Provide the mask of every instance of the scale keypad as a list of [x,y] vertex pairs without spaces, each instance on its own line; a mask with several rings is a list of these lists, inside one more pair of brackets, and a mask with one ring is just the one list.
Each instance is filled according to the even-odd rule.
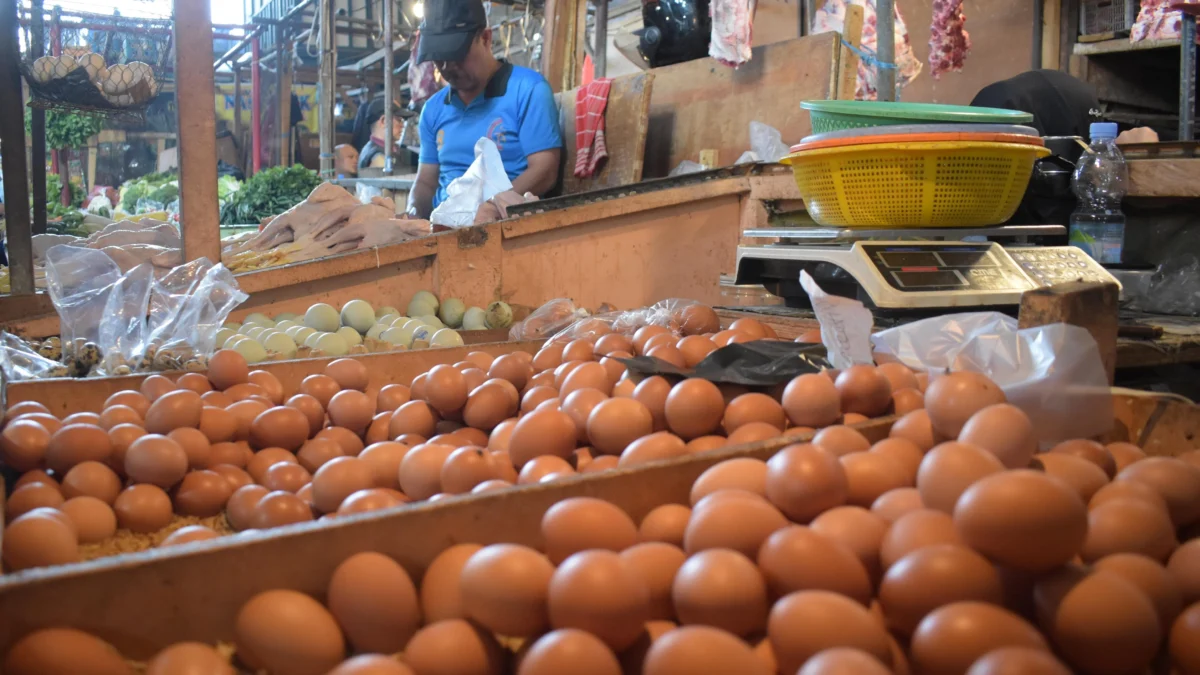
[[1075,281],[1100,282],[1108,282],[1112,280],[1111,275],[1082,250],[1075,247],[1060,247],[1012,248],[1006,249],[1010,256],[1039,287]]

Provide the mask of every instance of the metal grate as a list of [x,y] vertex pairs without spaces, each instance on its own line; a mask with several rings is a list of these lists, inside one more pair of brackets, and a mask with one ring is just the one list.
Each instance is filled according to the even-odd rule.
[[1140,6],[1140,0],[1081,0],[1080,7],[1080,35],[1103,35],[1112,34],[1116,36],[1128,33],[1134,25]]

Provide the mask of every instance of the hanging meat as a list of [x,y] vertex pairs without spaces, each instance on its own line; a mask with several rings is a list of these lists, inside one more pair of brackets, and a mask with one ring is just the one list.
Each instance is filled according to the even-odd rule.
[[969,33],[965,29],[965,15],[963,11],[963,0],[934,0],[930,43],[930,60],[932,75],[936,79],[946,72],[957,72],[962,70],[966,55],[970,50],[971,45]]
[[[861,44],[866,52],[874,54],[877,44],[877,19],[875,0],[825,0],[824,5],[815,12],[810,33],[816,34],[831,31],[842,32],[844,25],[846,7],[849,3],[864,7],[864,22],[862,31]],[[920,74],[923,64],[914,54],[908,30],[898,4],[894,4],[893,14],[896,75],[897,88],[904,88]],[[876,68],[860,60],[855,97],[860,100],[875,100],[877,96],[876,86],[877,80]]]

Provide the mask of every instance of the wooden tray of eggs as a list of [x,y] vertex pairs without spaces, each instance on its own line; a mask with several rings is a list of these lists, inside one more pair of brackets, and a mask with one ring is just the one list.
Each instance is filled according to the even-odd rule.
[[[442,439],[406,448],[399,467],[399,486],[417,505],[389,501],[366,457],[332,459],[312,478],[313,507],[336,516],[335,525],[297,522],[284,527],[0,578],[0,649],[7,672],[23,675],[49,655],[68,652],[99,660],[115,658],[105,639],[130,659],[144,659],[182,640],[233,648],[238,666],[279,672],[331,671],[352,651],[389,654],[402,649],[414,672],[472,672],[437,660],[477,654],[494,666],[477,672],[505,672],[520,641],[538,638],[547,628],[582,628],[598,658],[645,660],[648,674],[699,670],[654,670],[646,653],[679,651],[652,641],[675,625],[641,626],[652,617],[714,627],[678,633],[680,643],[717,645],[734,672],[767,673],[764,652],[786,672],[795,672],[819,641],[853,635],[867,655],[896,668],[912,655],[868,610],[885,568],[933,541],[966,545],[1022,568],[1093,557],[1084,540],[1089,520],[1084,504],[1097,495],[1150,489],[1165,502],[1157,518],[1200,516],[1200,488],[1172,492],[1161,476],[1192,480],[1183,460],[1144,461],[1143,451],[1124,442],[1106,446],[1080,441],[1035,457],[1036,471],[1005,471],[1031,464],[1034,447],[980,436],[975,414],[939,401],[951,385],[923,389],[913,372],[859,365],[834,377],[803,375],[773,396],[694,380],[611,380],[615,354],[646,352],[654,333],[587,342],[559,343],[512,353],[513,344],[463,357],[456,367],[439,365],[412,380],[411,399],[386,417],[388,435],[412,444],[443,431]],[[592,549],[646,553],[648,543],[669,545],[675,570],[630,602],[620,593],[597,592],[567,557]],[[1166,408],[1157,403],[1122,407],[1120,430],[1152,452],[1190,451],[1197,417],[1194,407]],[[782,603],[792,590],[789,546],[819,546],[840,577],[816,587],[832,596]],[[1030,482],[1053,499],[1018,525],[1039,536],[1036,546],[979,532],[1004,532],[1015,506],[1007,482]],[[250,438],[263,454],[270,443],[293,448],[311,432],[303,410],[252,423]],[[967,374],[939,380],[963,385],[979,415],[1017,419],[992,384]],[[980,531],[965,530],[953,505],[969,489],[990,484],[993,476],[1005,483],[981,496],[1004,503],[971,511]],[[984,609],[1034,649],[1046,640],[1014,612]],[[488,373],[501,380],[460,394],[458,385],[489,356]],[[330,420],[370,428],[370,412],[342,411],[329,399]],[[175,392],[152,392],[146,425],[157,424]],[[215,358],[209,379],[228,397],[233,387],[221,358]],[[287,521],[290,505],[259,495],[253,517],[267,510]],[[47,514],[37,522],[47,542],[67,531],[58,516]],[[591,403],[582,429],[571,412],[595,388],[612,390]],[[833,614],[846,620],[845,630],[813,633],[810,622]],[[340,512],[357,489],[375,492],[368,507]],[[722,576],[742,584],[734,595],[706,590]],[[320,401],[329,382],[309,380],[307,395]],[[586,565],[602,573],[609,554],[594,551]],[[397,619],[386,640],[375,642],[384,616]],[[370,369],[348,369],[347,385],[362,384]],[[514,465],[537,482],[513,488]],[[795,617],[798,633],[774,620],[776,611]],[[1187,431],[1166,433],[1153,420],[1169,419]],[[521,403],[508,394],[512,378],[523,381]],[[560,649],[539,640],[524,657]],[[1141,475],[1107,485],[1117,468]],[[778,537],[776,562],[758,550]],[[318,488],[322,472],[348,483]],[[905,405],[900,418],[865,419]],[[468,427],[437,426],[458,415]],[[960,440],[932,449],[938,436]],[[904,640],[916,623],[895,629]],[[22,542],[9,531],[5,549]],[[32,631],[53,626],[85,631]],[[208,646],[205,658],[225,658]],[[654,431],[658,414],[668,431]],[[446,639],[457,648],[436,649]]]

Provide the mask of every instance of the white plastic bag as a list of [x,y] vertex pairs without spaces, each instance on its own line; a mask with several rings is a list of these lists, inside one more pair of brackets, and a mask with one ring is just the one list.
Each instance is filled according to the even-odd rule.
[[432,212],[430,220],[433,224],[451,227],[468,227],[474,224],[476,214],[482,204],[500,192],[513,189],[508,177],[498,150],[494,142],[487,138],[482,138],[475,144],[475,159],[466,172],[447,186],[447,199],[438,205]]
[[751,121],[749,125],[750,149],[739,157],[735,164],[754,163],[762,162],[767,163],[777,162],[789,154],[790,150],[789,146],[783,142],[781,133],[772,126],[756,121]]
[[800,284],[809,297],[820,326],[822,342],[826,347],[829,361],[836,369],[845,369],[857,364],[872,364],[873,360],[871,349],[871,332],[873,325],[873,317],[870,311],[858,300],[826,294],[806,271],[801,271]]
[[986,374],[1003,389],[1010,403],[1022,409],[1030,418],[1040,441],[1044,443],[1100,435],[1110,430],[1113,420],[1110,389],[1096,342],[1084,328],[1063,323],[1019,330],[1015,319],[1001,313],[984,312],[956,314],[930,318],[880,332],[872,336],[875,350],[893,356],[911,368],[930,371],[935,376],[944,370],[967,370]]

